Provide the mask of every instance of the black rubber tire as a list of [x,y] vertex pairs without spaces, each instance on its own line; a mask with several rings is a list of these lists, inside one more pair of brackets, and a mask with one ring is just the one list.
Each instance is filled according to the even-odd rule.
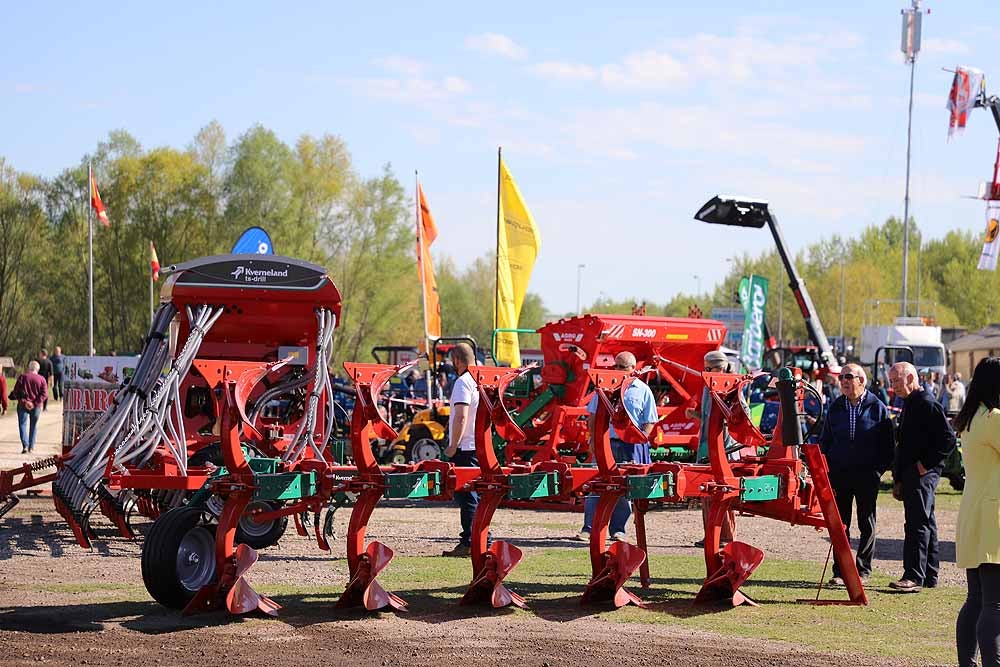
[[[141,568],[143,581],[147,590],[156,601],[170,608],[183,609],[194,596],[196,592],[187,589],[178,579],[177,568],[177,557],[183,538],[192,530],[199,527],[202,520],[202,513],[200,509],[185,506],[169,510],[154,521],[143,543],[141,555]],[[210,529],[214,536],[214,526]]]
[[[284,516],[270,522],[271,527],[265,532],[259,533],[255,531],[251,535],[244,527],[244,523],[248,518],[245,514],[237,526],[235,538],[236,542],[245,544],[255,549],[262,549],[276,545],[286,531],[288,523],[288,516]],[[267,503],[273,509],[277,509],[281,507],[283,503],[271,501]]]

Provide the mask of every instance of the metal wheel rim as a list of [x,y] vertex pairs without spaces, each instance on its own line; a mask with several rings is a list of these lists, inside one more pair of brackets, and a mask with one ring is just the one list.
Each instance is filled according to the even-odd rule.
[[390,460],[393,464],[403,464],[407,463],[405,454],[401,452],[396,452],[398,453],[393,454]]
[[439,459],[441,452],[441,448],[436,442],[430,439],[421,439],[416,442],[412,449],[413,457],[414,461],[418,462],[426,460]]
[[204,527],[198,526],[187,532],[182,539],[177,551],[176,562],[176,572],[179,583],[188,591],[196,592],[215,579],[215,564],[214,551],[215,539],[211,532]]
[[240,526],[241,530],[246,536],[255,537],[263,537],[273,528],[275,520],[271,520],[263,522],[257,522],[250,513],[255,510],[262,511],[271,511],[272,507],[265,501],[256,501],[248,504],[240,521]]

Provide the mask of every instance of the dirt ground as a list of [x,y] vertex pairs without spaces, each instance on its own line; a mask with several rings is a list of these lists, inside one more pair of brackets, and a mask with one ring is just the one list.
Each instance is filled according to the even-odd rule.
[[[49,497],[26,498],[0,521],[0,662],[5,665],[56,664],[200,665],[267,660],[268,664],[289,665],[321,660],[326,664],[435,665],[457,660],[470,664],[520,664],[542,667],[561,665],[644,664],[679,658],[687,665],[761,665],[820,666],[908,664],[865,655],[823,654],[782,642],[724,637],[663,624],[618,623],[579,606],[574,600],[544,606],[544,611],[517,614],[466,609],[431,598],[420,600],[405,617],[385,613],[372,618],[334,609],[334,597],[281,599],[285,606],[278,620],[233,620],[220,613],[187,618],[144,599],[139,560],[140,544],[114,538],[107,522],[97,520],[102,537],[88,553],[74,544],[70,531],[59,521]],[[435,555],[454,544],[458,528],[457,511],[447,504],[378,507],[368,534],[390,545],[400,555]],[[321,553],[312,541],[290,535],[277,549],[265,551],[252,572],[252,583],[345,586],[348,577],[342,542],[333,544],[334,555]],[[586,549],[586,545],[571,539],[581,521],[580,514],[500,510],[493,523],[494,533],[530,553],[555,547]],[[746,516],[738,521],[740,534],[773,559],[824,561],[829,544],[821,532]],[[646,518],[652,553],[697,555],[691,543],[700,537],[700,511],[653,512]],[[897,577],[901,569],[902,511],[894,506],[880,509],[876,570]],[[955,511],[940,511],[943,584],[962,585],[965,579],[954,563]],[[15,418],[0,417],[0,468],[21,463]],[[58,404],[51,405],[42,422],[36,457],[58,451]],[[107,584],[121,584],[121,601],[110,601]],[[338,514],[338,535],[346,531],[347,511]]]

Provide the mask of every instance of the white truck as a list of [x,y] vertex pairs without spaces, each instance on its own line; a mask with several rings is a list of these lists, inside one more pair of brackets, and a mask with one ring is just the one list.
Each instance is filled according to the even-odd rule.
[[[887,367],[896,361],[906,360],[894,346],[902,346],[912,349],[914,366],[920,371],[926,369],[943,377],[947,370],[948,355],[945,347],[941,341],[941,327],[924,325],[921,318],[907,317],[898,317],[893,325],[885,326],[867,326],[862,328],[860,360],[863,365],[873,367],[876,362],[885,363]],[[890,348],[876,360],[876,354],[880,348]]]

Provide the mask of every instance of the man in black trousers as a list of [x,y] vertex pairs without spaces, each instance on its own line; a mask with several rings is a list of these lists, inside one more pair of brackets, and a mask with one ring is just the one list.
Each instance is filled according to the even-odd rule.
[[[876,505],[881,475],[892,465],[894,453],[893,429],[886,407],[877,397],[866,389],[867,378],[863,369],[855,364],[846,364],[838,377],[841,393],[830,405],[820,439],[820,446],[827,459],[830,479],[834,490],[841,519],[849,534],[854,504],[857,503],[857,520],[860,536],[856,559],[857,569],[864,582],[871,574],[875,543]],[[844,585],[839,566],[835,561],[830,585]]]
[[956,436],[940,404],[920,386],[916,369],[912,364],[901,361],[890,368],[889,379],[894,392],[904,400],[897,431],[898,443],[893,469],[894,479],[893,496],[904,503],[904,572],[901,580],[890,583],[890,587],[900,592],[917,593],[924,587],[933,588],[937,585],[939,566],[937,527],[934,510],[935,494],[945,460],[956,445]]

